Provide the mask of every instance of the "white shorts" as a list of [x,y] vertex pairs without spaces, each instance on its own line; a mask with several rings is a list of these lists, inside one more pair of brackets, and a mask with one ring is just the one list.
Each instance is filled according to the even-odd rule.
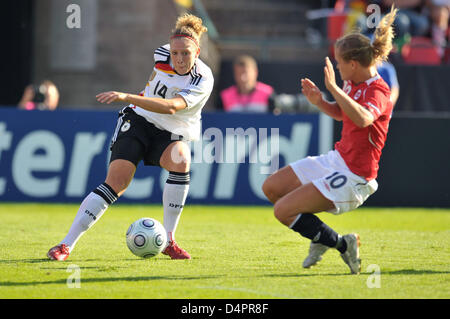
[[302,159],[290,164],[292,168],[302,184],[306,184],[312,182],[317,189],[328,199],[334,203],[335,209],[327,211],[334,214],[340,214],[355,209],[364,203],[367,198],[377,190],[378,185],[375,179],[368,181],[361,177],[351,172],[337,150],[332,150],[326,154],[318,156],[309,157]]

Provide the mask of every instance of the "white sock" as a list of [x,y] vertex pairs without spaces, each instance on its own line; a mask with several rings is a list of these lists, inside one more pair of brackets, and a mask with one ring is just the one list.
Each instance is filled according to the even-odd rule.
[[185,203],[189,188],[189,181],[190,179],[189,172],[185,173],[169,172],[169,176],[164,187],[163,194],[164,221],[163,223],[167,233],[168,241],[175,241],[175,233],[180,217],[182,211]]
[[105,182],[92,192],[88,194],[81,204],[76,216],[66,236],[59,244],[64,244],[69,248],[69,252],[71,252],[82,235],[97,222],[109,206],[117,200],[117,195]]

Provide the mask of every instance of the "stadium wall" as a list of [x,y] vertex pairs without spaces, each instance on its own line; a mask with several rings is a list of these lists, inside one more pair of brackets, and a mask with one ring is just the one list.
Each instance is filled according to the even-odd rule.
[[[68,202],[79,203],[84,196],[104,180],[109,156],[109,140],[115,128],[117,113],[113,111],[82,111],[58,110],[53,112],[43,111],[25,111],[9,108],[0,109],[0,202]],[[339,122],[335,127],[329,117],[317,114],[288,115],[204,113],[203,117],[202,140],[191,144],[192,152],[191,185],[188,202],[197,204],[252,205],[269,204],[262,194],[261,186],[268,173],[297,159],[326,152],[331,149],[334,141],[339,138]],[[367,201],[366,206],[397,206],[450,207],[450,192],[447,182],[450,178],[449,160],[450,156],[450,117],[419,117],[394,114],[391,124],[387,143],[383,152],[378,180],[379,190]],[[167,172],[155,167],[145,167],[140,164],[134,180],[121,199],[120,203],[160,203]]]

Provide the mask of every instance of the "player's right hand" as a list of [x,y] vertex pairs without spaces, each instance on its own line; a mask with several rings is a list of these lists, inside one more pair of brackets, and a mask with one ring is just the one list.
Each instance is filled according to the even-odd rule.
[[322,94],[318,87],[309,79],[307,78],[305,79],[301,79],[302,91],[302,92],[311,104],[318,105],[322,100]]
[[96,96],[98,102],[110,104],[112,102],[125,102],[126,99],[128,95],[127,93],[118,92],[114,91],[110,91],[106,92],[103,92],[97,95]]

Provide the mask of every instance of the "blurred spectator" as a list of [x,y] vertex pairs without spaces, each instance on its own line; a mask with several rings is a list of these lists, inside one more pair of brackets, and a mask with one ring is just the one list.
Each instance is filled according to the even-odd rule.
[[367,33],[366,10],[368,4],[368,0],[337,0],[335,6],[335,11],[339,12],[343,12],[347,11],[346,27],[343,34],[357,30],[359,32],[363,33]]
[[247,55],[243,55],[238,57],[237,57],[233,63],[233,68],[235,85],[225,89],[220,94],[223,109],[227,112],[270,112],[273,108],[272,98],[275,90],[269,85],[257,81],[258,73],[257,61],[252,57]]
[[390,98],[392,102],[393,106],[395,106],[399,96],[400,88],[395,68],[393,64],[387,61],[383,61],[380,65],[377,66],[377,70],[379,74],[388,85],[391,91],[391,96]]
[[427,0],[427,5],[430,12],[431,23],[431,27],[430,34],[434,44],[441,48],[440,54],[442,57],[444,53],[444,49],[447,45],[448,38],[450,35],[448,25],[449,27],[450,5],[450,0]]
[[58,107],[59,99],[59,92],[57,88],[54,83],[48,80],[44,80],[43,82],[38,85],[31,84],[26,87],[24,91],[23,95],[18,105],[19,109],[32,110],[54,110]]
[[448,28],[450,12],[450,0],[379,0],[370,2],[380,4],[384,14],[390,7],[394,3],[396,7],[400,9],[394,24],[396,35],[394,42],[397,48],[400,53],[404,44],[409,42],[412,37],[427,37],[431,39],[435,45],[440,46],[439,55],[443,56],[448,42],[449,34]]
[[[381,2],[382,12],[387,13],[393,4],[399,9],[399,11],[395,20],[394,25],[397,38],[401,38],[407,36],[425,36],[428,32],[430,24],[426,10],[426,0],[382,0]],[[381,1],[372,1],[376,3]]]

